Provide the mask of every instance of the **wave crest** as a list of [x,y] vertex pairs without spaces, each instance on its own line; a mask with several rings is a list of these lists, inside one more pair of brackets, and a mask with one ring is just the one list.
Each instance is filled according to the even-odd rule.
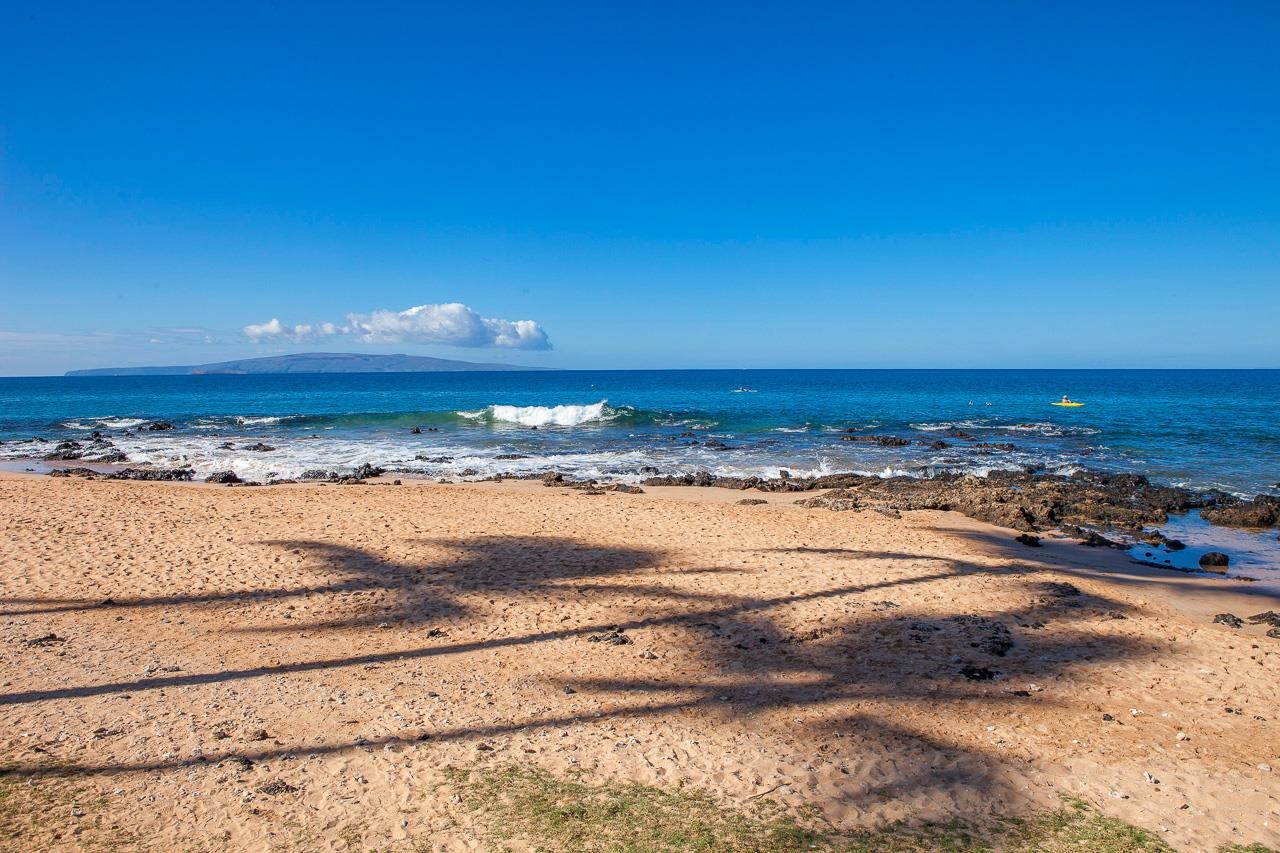
[[510,423],[532,427],[555,426],[571,427],[592,423],[604,423],[618,417],[619,411],[608,406],[607,401],[603,400],[597,403],[584,405],[569,404],[553,406],[528,406],[492,405],[478,412],[457,412],[463,417],[497,423]]

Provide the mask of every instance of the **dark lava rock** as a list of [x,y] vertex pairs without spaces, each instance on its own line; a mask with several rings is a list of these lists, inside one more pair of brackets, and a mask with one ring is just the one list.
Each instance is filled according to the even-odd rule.
[[1275,627],[1280,628],[1280,612],[1273,611],[1267,611],[1248,617],[1248,621],[1252,624],[1266,624]]
[[[644,485],[719,486],[729,488],[752,488],[768,492],[800,492],[832,489],[842,491],[813,499],[811,506],[825,506],[837,510],[883,507],[900,511],[923,510],[955,511],[978,520],[1023,531],[1060,528],[1070,533],[1084,526],[1134,531],[1168,522],[1168,515],[1220,502],[1222,496],[1197,494],[1185,489],[1152,485],[1144,476],[1123,474],[1117,475],[1085,471],[1071,476],[1047,474],[1036,471],[992,472],[987,478],[948,472],[931,478],[896,477],[886,478],[853,474],[839,474],[813,478],[788,477],[775,479],[716,477],[706,472],[645,479]],[[1097,545],[1124,547],[1096,534],[1092,541]]]
[[244,449],[249,451],[258,452],[271,452],[277,449],[262,442],[258,442],[254,444],[246,446]]
[[641,487],[632,485],[618,483],[606,488],[612,491],[628,494],[642,494],[645,492]]
[[1271,628],[1266,632],[1266,636],[1271,638],[1280,639],[1280,628]]
[[495,460],[508,461],[532,458],[527,455],[515,453],[509,453],[505,454],[499,454],[495,456]]
[[910,445],[910,441],[906,439],[895,436],[877,435],[843,435],[840,440],[845,441],[873,443],[883,447],[901,447]]
[[411,434],[418,435],[422,434],[421,428],[415,425],[410,431]]
[[727,450],[732,448],[730,446],[719,440],[715,439],[704,441],[702,445],[706,448],[716,450]]
[[66,638],[51,632],[45,635],[24,641],[24,644],[29,647],[42,647],[57,644],[61,644],[66,642]]
[[616,628],[604,633],[587,637],[588,642],[597,643],[602,643],[612,645],[626,645],[632,643],[631,639],[624,634],[621,629]]
[[1125,544],[1113,540],[1101,535],[1094,531],[1081,531],[1080,540],[1080,544],[1089,547],[1103,547],[1125,550]]
[[999,622],[979,616],[964,616],[952,617],[946,621],[958,625],[962,633],[968,640],[969,646],[989,655],[1003,657],[1015,646],[1012,634],[1006,626]]
[[956,429],[950,429],[945,433],[949,437],[971,442],[976,441],[976,437],[962,430]]
[[53,451],[43,456],[43,460],[52,461],[56,460],[65,461],[79,460],[83,455],[83,446],[79,441],[69,440],[58,443]]
[[564,475],[558,472],[548,472],[543,474],[540,478],[543,483],[548,486],[553,486],[561,484],[564,482]]
[[684,438],[693,438],[697,435],[692,431],[685,431],[681,433],[679,437]]
[[192,481],[195,472],[189,468],[159,469],[127,468],[102,475],[104,479],[115,480],[170,481]]
[[[950,443],[940,440],[936,440],[925,445],[932,450],[937,451],[947,449],[951,447]],[[925,444],[923,441],[922,444]]]
[[746,506],[751,506],[767,504],[769,502],[763,499],[751,498],[744,498],[736,502],[737,505]]
[[658,475],[660,472],[658,468],[651,466],[642,466],[637,473],[648,475]]
[[104,463],[120,463],[125,462],[129,459],[124,452],[117,450],[112,450],[96,455],[93,461]]
[[300,789],[281,780],[277,779],[258,786],[255,790],[259,793],[269,795],[277,795],[298,792]]
[[1214,616],[1213,621],[1214,624],[1224,624],[1234,628],[1243,628],[1244,622],[1241,618],[1229,613],[1222,613]]
[[98,479],[101,475],[97,471],[84,467],[76,467],[72,468],[57,468],[50,470],[48,476],[64,478],[67,477],[82,477],[86,479]]
[[737,477],[716,477],[711,485],[721,488],[739,490],[756,489],[763,483],[760,477],[753,476],[743,478]]
[[1229,563],[1229,556],[1221,552],[1208,552],[1200,557],[1198,563],[1200,568],[1212,571],[1224,572]]
[[145,428],[149,431],[166,431],[174,429],[174,425],[170,422],[158,421],[150,424]]
[[240,478],[232,471],[221,471],[219,472],[214,472],[205,478],[205,482],[210,483],[229,484],[242,482]]
[[445,464],[453,462],[453,457],[443,456],[436,456],[416,455],[414,460],[426,462],[433,464]]
[[1184,550],[1187,546],[1182,541],[1174,539],[1166,539],[1164,542],[1164,546],[1167,550],[1176,551]]
[[374,466],[366,463],[355,469],[351,476],[358,479],[363,479],[377,477],[387,472],[385,468]]
[[1042,543],[1040,537],[1029,534],[1022,534],[1014,538],[1016,541],[1028,547],[1042,547]]
[[1280,498],[1269,496],[1259,495],[1254,500],[1233,505],[1219,506],[1204,509],[1201,513],[1202,518],[1215,524],[1238,527],[1257,528],[1265,528],[1273,526],[1280,520]]
[[796,501],[796,505],[808,508],[824,508],[834,511],[843,511],[856,510],[864,508],[858,493],[845,489],[835,489],[824,495]]
[[1016,445],[1009,443],[989,443],[981,442],[971,445],[975,448],[989,450],[995,450],[1009,452],[1016,451]]
[[694,474],[686,474],[682,475],[650,477],[642,481],[642,485],[649,486],[687,486],[708,487],[716,484],[716,477],[705,471],[700,471]]
[[960,674],[970,681],[989,681],[994,679],[998,673],[984,666],[967,665],[960,668]]
[[327,480],[337,478],[336,472],[328,471],[321,469],[310,469],[305,471],[301,474],[299,479],[304,480]]

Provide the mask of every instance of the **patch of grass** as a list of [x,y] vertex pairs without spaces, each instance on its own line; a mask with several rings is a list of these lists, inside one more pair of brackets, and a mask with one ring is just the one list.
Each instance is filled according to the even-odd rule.
[[1066,799],[1063,808],[1019,823],[1011,833],[1013,843],[1009,849],[1016,851],[1055,853],[1088,849],[1100,853],[1128,853],[1132,851],[1143,853],[1164,853],[1172,849],[1154,834],[1125,823],[1117,819],[1097,812],[1079,799]]
[[28,780],[0,769],[0,850],[37,850],[63,843],[87,850],[117,850],[136,845],[139,839],[131,834],[111,827],[101,813],[107,804],[103,798],[59,780]]
[[931,853],[936,850],[954,853],[1062,853],[1082,851],[1093,853],[1172,853],[1172,849],[1156,835],[1097,812],[1081,800],[1066,799],[1062,808],[1025,819],[1006,818],[982,823],[949,822],[944,824],[895,825],[849,838],[847,845],[837,844],[836,848],[852,853]]
[[[724,807],[705,792],[688,789],[669,791],[633,783],[597,785],[562,779],[539,769],[509,765],[493,769],[449,770],[449,784],[461,793],[464,805],[478,814],[480,824],[498,839],[523,841],[537,850],[591,853],[639,853],[643,851],[731,851],[735,853],[785,853],[820,850],[836,853],[1119,853],[1173,853],[1159,836],[1099,812],[1081,800],[1065,798],[1061,808],[1027,818],[994,818],[980,822],[957,821],[913,825],[897,824],[859,833],[820,832],[818,815],[802,813],[802,822],[782,813],[780,807],[764,802],[752,808]],[[1261,845],[1222,847],[1220,853],[1278,853]]]
[[345,845],[345,849],[351,851],[357,851],[361,849],[362,845],[362,837],[368,826],[362,822],[353,822],[345,825],[339,830],[338,835],[339,840]]
[[751,810],[724,809],[706,792],[687,790],[670,791],[633,783],[596,786],[558,779],[539,769],[509,766],[491,770],[453,773],[453,782],[461,789],[465,805],[478,812],[482,823],[498,838],[527,840],[537,849],[599,853],[642,853],[646,851],[724,851],[728,853],[788,853],[829,848],[822,836],[781,815],[767,804]]

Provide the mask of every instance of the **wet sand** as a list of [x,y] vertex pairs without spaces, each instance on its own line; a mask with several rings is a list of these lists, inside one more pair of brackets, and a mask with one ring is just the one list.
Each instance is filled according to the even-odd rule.
[[[728,804],[767,796],[795,811],[814,806],[836,829],[997,813],[1017,816],[1055,807],[1066,793],[1157,834],[1177,849],[1206,850],[1228,842],[1280,842],[1279,642],[1257,625],[1236,629],[1212,623],[1213,614],[1280,610],[1274,591],[1257,584],[1182,575],[1134,565],[1121,553],[1058,540],[1026,549],[1006,531],[950,513],[835,512],[794,507],[795,494],[764,494],[765,506],[737,506],[743,492],[674,488],[596,495],[533,483],[229,488],[182,484],[67,480],[0,474],[1,743],[9,779],[61,780],[101,802],[94,819],[152,848],[339,849],[354,838],[367,847],[487,848],[471,813],[442,791],[446,768],[518,762],[588,779],[703,787]],[[30,820],[31,849],[76,848],[79,816],[65,808]]]

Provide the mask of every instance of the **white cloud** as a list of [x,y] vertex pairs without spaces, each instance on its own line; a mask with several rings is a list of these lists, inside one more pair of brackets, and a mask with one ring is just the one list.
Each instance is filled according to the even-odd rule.
[[353,336],[367,343],[402,343],[440,344],[464,347],[492,347],[522,349],[551,349],[548,337],[539,324],[531,320],[508,320],[483,317],[466,305],[457,303],[419,305],[399,312],[381,310],[366,314],[350,314],[344,326],[332,323],[285,325],[276,317],[264,323],[246,325],[243,334],[254,342],[271,341],[305,342],[338,336]]

